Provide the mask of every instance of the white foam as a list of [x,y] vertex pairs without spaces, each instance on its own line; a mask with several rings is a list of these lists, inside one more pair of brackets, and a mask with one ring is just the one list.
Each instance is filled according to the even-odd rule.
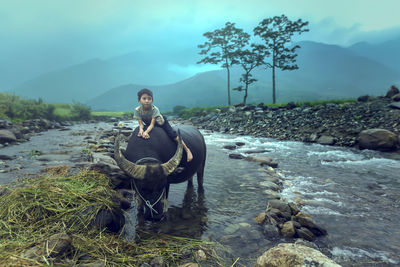
[[359,260],[360,258],[367,257],[373,259],[378,259],[384,262],[392,264],[397,264],[400,262],[398,261],[390,258],[387,252],[383,251],[375,251],[369,252],[359,248],[349,247],[340,248],[338,247],[334,247],[331,251],[331,252],[333,256],[334,260],[344,260],[348,259],[355,260]]
[[382,158],[370,158],[372,159],[356,160],[349,160],[338,162],[323,162],[320,164],[325,165],[338,167],[345,168],[355,168],[362,169],[359,167],[365,167],[369,169],[373,168],[376,169],[380,168],[385,169],[390,168],[399,169],[400,171],[400,161],[390,159]]
[[317,215],[328,215],[343,216],[347,216],[339,212],[325,207],[307,206],[303,206],[302,211],[303,211],[309,214]]
[[334,200],[323,198],[313,198],[312,202],[327,203],[331,205],[332,205],[336,206],[341,207],[345,205],[341,202],[336,200]]

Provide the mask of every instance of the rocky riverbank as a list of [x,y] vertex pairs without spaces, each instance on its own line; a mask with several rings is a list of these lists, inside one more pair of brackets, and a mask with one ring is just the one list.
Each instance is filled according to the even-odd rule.
[[[375,149],[386,151],[398,150],[400,146],[399,138],[400,130],[400,93],[396,87],[392,86],[388,91],[385,97],[373,97],[365,96],[359,97],[357,102],[353,102],[341,104],[326,104],[319,106],[306,106],[297,107],[293,102],[281,107],[268,107],[263,104],[257,105],[239,105],[217,110],[213,113],[202,117],[192,118],[193,124],[201,128],[224,133],[272,138],[280,140],[288,140],[317,143],[327,145],[345,146]],[[390,133],[380,131],[372,133],[375,139],[363,141],[371,135],[367,131],[367,136],[363,135],[363,131],[372,129],[386,130]],[[383,139],[386,144],[382,148],[377,145]]]

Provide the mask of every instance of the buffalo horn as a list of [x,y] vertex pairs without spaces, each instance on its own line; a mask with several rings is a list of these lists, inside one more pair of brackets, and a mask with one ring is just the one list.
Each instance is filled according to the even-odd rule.
[[140,180],[145,178],[146,168],[148,168],[144,165],[138,165],[126,159],[122,152],[121,151],[119,143],[119,135],[118,135],[115,140],[114,151],[114,157],[116,162],[121,169],[127,174],[131,177],[135,179],[140,179]]
[[178,129],[178,142],[177,149],[174,155],[168,162],[164,163],[161,165],[163,169],[165,175],[167,176],[174,172],[177,167],[178,167],[182,157],[183,150],[182,139],[180,135],[180,131]]

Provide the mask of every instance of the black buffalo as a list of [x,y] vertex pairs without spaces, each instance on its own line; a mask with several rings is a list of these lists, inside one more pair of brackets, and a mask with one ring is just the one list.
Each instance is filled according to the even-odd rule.
[[119,167],[126,173],[133,178],[132,183],[142,201],[140,207],[146,219],[160,220],[168,208],[168,201],[167,201],[170,184],[188,181],[188,187],[193,185],[192,178],[196,172],[199,192],[203,192],[203,178],[206,155],[206,147],[203,136],[195,127],[189,126],[179,126],[179,135],[190,149],[193,155],[193,160],[187,163],[186,154],[183,150],[182,143],[171,140],[163,129],[159,127],[154,127],[150,134],[150,139],[144,139],[137,136],[138,128],[132,133],[125,151],[120,149],[119,142],[119,137],[117,137],[115,142],[114,157]]

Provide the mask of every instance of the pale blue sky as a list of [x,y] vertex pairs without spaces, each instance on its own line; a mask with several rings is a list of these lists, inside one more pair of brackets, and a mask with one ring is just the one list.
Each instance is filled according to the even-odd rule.
[[[400,8],[400,0],[246,0],[169,0],[112,0],[0,0],[0,38],[1,42],[0,59],[0,87],[8,87],[20,79],[26,79],[47,71],[83,62],[92,58],[100,58],[105,59],[138,50],[147,49],[169,50],[195,47],[205,41],[201,34],[224,26],[225,22],[230,21],[249,32],[264,18],[285,14],[292,20],[300,18],[310,22],[310,32],[303,35],[303,39],[342,45],[346,46],[362,40],[379,42],[400,34],[400,20],[397,15]],[[193,72],[200,70],[194,65],[186,69]]]

